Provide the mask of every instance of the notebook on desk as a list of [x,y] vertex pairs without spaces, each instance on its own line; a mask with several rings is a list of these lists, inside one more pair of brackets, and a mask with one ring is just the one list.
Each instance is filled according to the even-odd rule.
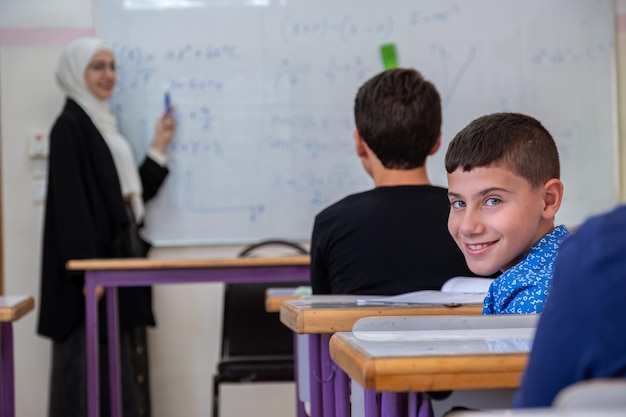
[[363,305],[415,305],[419,304],[457,306],[469,304],[482,304],[487,294],[489,286],[493,280],[488,278],[466,277],[454,277],[445,282],[440,290],[421,290],[393,296],[370,298],[359,298],[356,304]]

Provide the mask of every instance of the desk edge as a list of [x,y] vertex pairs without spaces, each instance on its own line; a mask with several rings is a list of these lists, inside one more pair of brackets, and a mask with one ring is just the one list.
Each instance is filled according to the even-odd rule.
[[0,322],[11,322],[16,321],[34,309],[35,304],[33,296],[23,296],[23,299],[17,301],[14,305],[8,306],[0,307]]

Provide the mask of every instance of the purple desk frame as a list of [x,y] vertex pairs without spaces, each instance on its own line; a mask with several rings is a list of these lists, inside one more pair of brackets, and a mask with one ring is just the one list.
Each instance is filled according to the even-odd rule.
[[386,392],[378,393],[374,390],[366,389],[364,393],[364,417],[371,417],[433,417],[434,413],[432,407],[431,402],[427,394],[423,392],[412,392],[404,393]]
[[[349,417],[351,412],[350,407],[350,377],[330,358],[329,341],[334,332],[329,328],[323,330],[329,333],[319,333],[319,329],[308,331],[283,322],[295,333],[308,335],[309,355],[309,376],[311,411],[311,417]],[[321,313],[329,309],[347,310],[356,309],[369,310],[360,317],[387,316],[418,316],[471,314],[480,315],[483,305],[457,307],[435,306],[426,305],[422,306],[363,306],[356,303],[357,296],[351,295],[339,296],[314,295],[297,300],[284,302],[280,309],[286,308],[285,316],[291,316],[293,312],[287,312],[286,304],[303,304],[303,308],[312,303],[320,307],[307,309]],[[430,416],[432,412],[429,408],[430,402],[419,393],[411,393],[406,400],[406,394],[386,393],[379,395],[373,391],[364,390],[365,412],[368,417],[379,417],[382,409],[385,416],[397,416],[407,410],[410,416],[419,417]],[[340,327],[351,331],[351,324],[334,322],[333,327],[337,332]],[[314,318],[317,324],[324,320],[319,315]],[[307,322],[307,318],[303,317],[297,321]]]
[[[108,327],[108,343],[111,413],[111,417],[122,417],[121,406],[119,355],[117,304],[117,287],[169,284],[212,282],[243,283],[264,282],[309,281],[309,263],[295,264],[280,264],[270,265],[266,263],[258,265],[227,266],[211,265],[209,259],[206,266],[199,265],[174,267],[160,266],[159,260],[155,260],[155,267],[119,269],[92,269],[80,267],[80,261],[74,261],[77,265],[70,265],[71,269],[84,269],[86,285],[86,330],[88,387],[87,385],[88,417],[99,417],[99,353],[97,337],[98,333],[98,314],[96,294],[96,286],[106,287],[106,295]],[[302,405],[297,403],[297,412],[299,416],[304,412]],[[114,263],[125,262],[118,260],[110,260]],[[271,258],[258,258],[267,261]]]
[[1,408],[0,410],[2,417],[14,417],[15,413],[15,401],[14,378],[14,364],[13,335],[12,322],[0,322],[1,332],[0,348],[2,377],[1,380]]
[[15,391],[14,384],[15,380],[14,361],[13,322],[17,320],[34,308],[34,299],[30,296],[0,296],[0,363],[2,376],[0,379],[0,417],[15,417]]
[[[516,388],[526,365],[525,361],[532,343],[532,336],[527,336],[537,323],[539,315],[481,315],[477,316],[457,316],[456,323],[448,323],[449,316],[427,318],[415,317],[398,317],[393,326],[374,318],[369,322],[382,323],[383,331],[393,331],[398,334],[406,330],[428,331],[438,329],[448,334],[473,329],[477,331],[471,338],[479,343],[460,343],[455,340],[422,339],[419,343],[409,338],[392,338],[383,342],[358,336],[350,332],[335,333],[329,347],[340,364],[346,368],[364,390],[364,417],[434,417],[433,408],[428,395],[420,390],[447,390]],[[496,330],[505,328],[518,330],[518,335],[505,334],[495,339],[493,334],[481,335],[480,330]],[[481,356],[489,359],[490,365],[484,365],[485,360],[475,360],[476,366],[466,365]],[[434,327],[428,327],[426,320],[439,321]],[[411,325],[403,327],[402,321],[413,320]],[[413,377],[420,375],[424,378],[418,382]],[[368,332],[361,327],[360,332]],[[386,387],[394,391],[384,391]]]
[[330,357],[329,348],[329,340],[333,333],[324,333],[322,334],[308,334],[309,348],[309,379],[311,402],[311,417],[350,417],[350,406],[349,402],[350,394],[350,382],[346,373],[334,363]]
[[[311,401],[311,417],[350,417],[351,413],[350,400],[350,377],[330,359],[329,344],[332,333],[324,333],[322,334],[308,334],[309,342],[309,350]],[[423,393],[408,393],[408,404],[402,393],[387,392],[380,394],[372,390],[365,390],[365,417],[374,417],[433,417],[430,401]]]

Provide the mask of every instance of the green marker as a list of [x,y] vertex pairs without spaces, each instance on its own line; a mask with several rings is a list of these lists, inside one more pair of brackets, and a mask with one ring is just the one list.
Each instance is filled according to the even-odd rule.
[[397,56],[396,45],[391,43],[381,45],[380,50],[384,68],[386,70],[396,68],[398,67],[398,60]]

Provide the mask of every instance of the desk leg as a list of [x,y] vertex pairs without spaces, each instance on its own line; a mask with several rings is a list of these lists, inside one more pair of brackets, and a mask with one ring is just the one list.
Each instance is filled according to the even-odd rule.
[[321,343],[320,349],[321,355],[322,394],[323,398],[323,412],[324,417],[335,417],[335,400],[334,365],[330,357],[329,346],[329,341],[332,334],[322,334],[320,339]]
[[2,384],[2,417],[14,417],[15,413],[14,371],[13,333],[12,326],[12,322],[0,322],[1,330],[1,348]]
[[309,371],[310,385],[311,417],[322,417],[322,407],[323,403],[321,377],[321,355],[320,351],[321,341],[321,334],[310,334],[308,338],[309,340],[309,355],[310,367]]
[[119,349],[118,312],[118,292],[116,287],[107,287],[107,322],[109,373],[110,399],[111,417],[122,417],[120,382]]
[[87,411],[89,417],[99,417],[99,375],[98,328],[98,320],[97,303],[95,287],[95,273],[87,271],[85,275],[86,287],[86,315],[85,319],[86,331],[87,361]]
[[365,390],[357,383],[353,380],[350,380],[350,417],[365,417]]
[[397,393],[391,392],[383,392],[381,395],[381,417],[402,417],[402,395]]
[[419,393],[413,392],[409,392],[408,397],[408,410],[407,417],[418,417],[418,408],[419,406],[418,401],[419,401],[418,397]]
[[377,394],[374,390],[367,389],[364,394],[365,412],[365,417],[380,417],[380,410],[378,402]]
[[335,364],[333,364],[335,375],[335,417],[350,417],[350,381],[347,375],[340,367]]
[[409,411],[411,412],[410,416],[421,417],[435,417],[435,413],[433,410],[433,405],[428,394],[424,392],[410,392],[409,395],[409,406],[414,406],[415,411]]
[[294,377],[295,385],[296,407],[296,417],[307,417],[306,412],[304,406],[304,402],[300,400],[300,394],[299,396],[300,388],[300,377],[299,366],[298,343],[298,335],[294,331],[293,336],[293,341],[294,363]]

